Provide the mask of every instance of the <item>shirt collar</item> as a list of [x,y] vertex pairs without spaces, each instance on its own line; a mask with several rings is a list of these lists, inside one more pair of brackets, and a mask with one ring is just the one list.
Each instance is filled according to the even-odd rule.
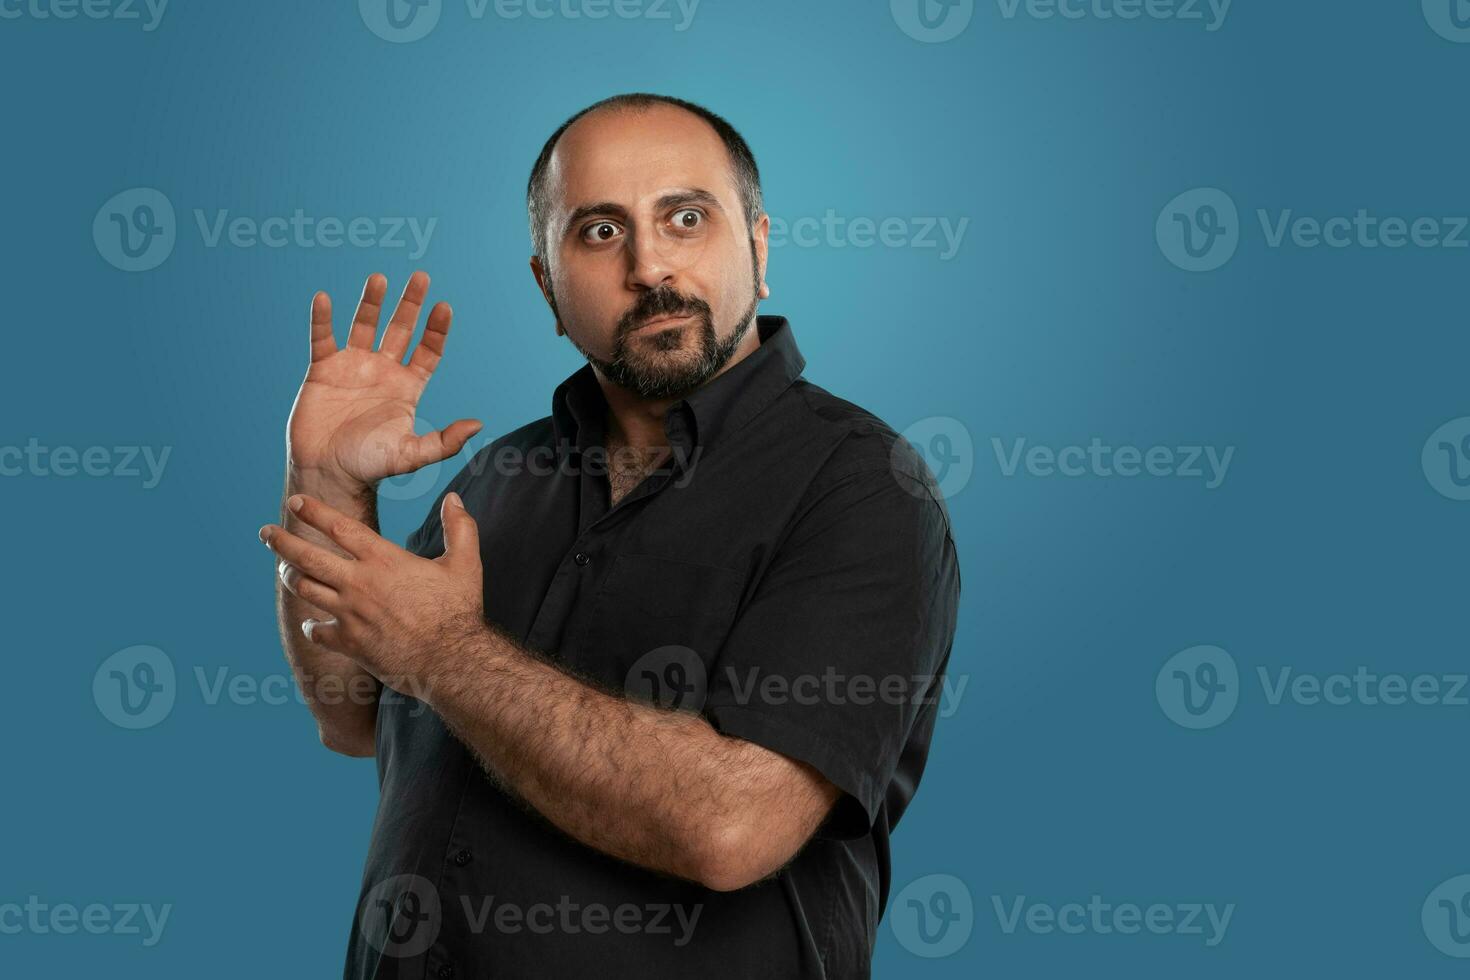
[[[755,324],[761,343],[757,349],[732,367],[668,408],[664,428],[673,445],[691,454],[695,448],[706,452],[723,433],[734,432],[782,394],[801,375],[806,363],[797,346],[786,317],[759,314]],[[606,403],[591,366],[585,365],[557,386],[552,398],[553,429],[559,452],[603,443]]]

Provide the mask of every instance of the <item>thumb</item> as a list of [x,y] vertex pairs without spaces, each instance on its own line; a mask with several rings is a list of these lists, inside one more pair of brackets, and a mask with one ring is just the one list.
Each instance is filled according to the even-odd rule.
[[477,523],[467,512],[458,494],[452,491],[446,494],[441,506],[441,521],[444,529],[445,557],[448,562],[468,562],[479,563],[479,540]]
[[408,472],[448,459],[459,453],[469,439],[481,430],[483,423],[473,419],[461,419],[440,430],[419,436],[406,436],[403,444],[403,453],[410,468]]

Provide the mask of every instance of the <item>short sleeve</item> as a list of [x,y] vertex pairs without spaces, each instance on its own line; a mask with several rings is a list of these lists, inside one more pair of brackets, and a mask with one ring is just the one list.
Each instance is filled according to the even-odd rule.
[[947,512],[923,463],[908,453],[870,453],[818,479],[711,666],[704,714],[720,732],[748,740],[815,767],[844,794],[819,836],[845,838],[864,836],[872,826],[892,790],[906,806],[926,757],[938,694],[954,636],[960,581]]

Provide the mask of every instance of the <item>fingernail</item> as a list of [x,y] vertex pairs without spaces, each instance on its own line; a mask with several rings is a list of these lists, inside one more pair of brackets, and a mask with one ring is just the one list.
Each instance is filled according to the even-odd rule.
[[292,495],[287,502],[287,506],[291,511],[296,512],[300,510],[304,503],[304,498],[300,495]]
[[447,495],[447,499],[452,505],[463,509],[463,502],[457,493],[451,491]]
[[270,535],[269,534],[269,525],[261,527],[258,532],[258,537],[261,542],[268,544]]

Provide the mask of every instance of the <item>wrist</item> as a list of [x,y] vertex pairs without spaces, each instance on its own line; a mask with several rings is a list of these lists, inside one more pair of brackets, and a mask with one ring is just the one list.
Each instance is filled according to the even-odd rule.
[[305,493],[331,503],[335,500],[358,500],[376,495],[376,482],[365,482],[333,467],[301,465],[287,458],[285,496],[297,493]]

